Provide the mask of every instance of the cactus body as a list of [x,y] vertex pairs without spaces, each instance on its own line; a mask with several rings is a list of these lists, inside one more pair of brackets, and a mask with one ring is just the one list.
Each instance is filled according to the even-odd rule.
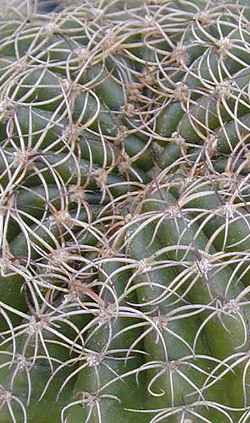
[[216,2],[212,0],[138,0],[50,1],[15,0],[3,3],[0,25],[0,378],[0,423],[111,423],[113,419],[121,423],[250,423],[250,288],[250,189],[249,180],[250,158],[249,142],[250,124],[250,3],[245,0]]

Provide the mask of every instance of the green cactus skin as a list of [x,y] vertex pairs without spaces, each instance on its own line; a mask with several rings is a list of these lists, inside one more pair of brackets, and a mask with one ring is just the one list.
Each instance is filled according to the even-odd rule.
[[249,353],[250,291],[249,148],[250,114],[249,77],[250,55],[250,3],[246,0],[128,0],[63,1],[45,14],[45,5],[27,0],[3,2],[0,21],[0,423],[131,423],[250,423],[250,364]]

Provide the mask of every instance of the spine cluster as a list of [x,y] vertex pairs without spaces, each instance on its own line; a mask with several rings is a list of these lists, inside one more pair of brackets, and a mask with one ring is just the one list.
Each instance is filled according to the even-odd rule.
[[87,0],[45,14],[38,3],[27,0],[5,4],[0,22],[0,423],[110,423],[115,419],[120,423],[250,423],[250,288],[250,187],[249,180],[250,158],[249,142],[250,126],[250,9],[248,1],[182,0]]

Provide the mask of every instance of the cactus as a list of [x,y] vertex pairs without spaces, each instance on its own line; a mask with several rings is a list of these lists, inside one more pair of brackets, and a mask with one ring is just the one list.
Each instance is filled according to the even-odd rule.
[[0,23],[0,307],[0,423],[111,423],[114,419],[121,423],[250,423],[250,361],[249,356],[250,288],[250,221],[249,148],[250,114],[249,82],[250,74],[250,7],[248,0],[224,0],[219,3],[214,0],[139,0],[49,1],[3,1]]

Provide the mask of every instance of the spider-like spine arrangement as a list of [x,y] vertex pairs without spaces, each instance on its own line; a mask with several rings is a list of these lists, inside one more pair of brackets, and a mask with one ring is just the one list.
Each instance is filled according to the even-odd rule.
[[48,1],[12,1],[2,3],[0,23],[0,401],[0,423],[110,423],[114,420],[126,423],[250,423],[250,186],[249,181],[250,159],[250,6],[248,0],[120,0]]

